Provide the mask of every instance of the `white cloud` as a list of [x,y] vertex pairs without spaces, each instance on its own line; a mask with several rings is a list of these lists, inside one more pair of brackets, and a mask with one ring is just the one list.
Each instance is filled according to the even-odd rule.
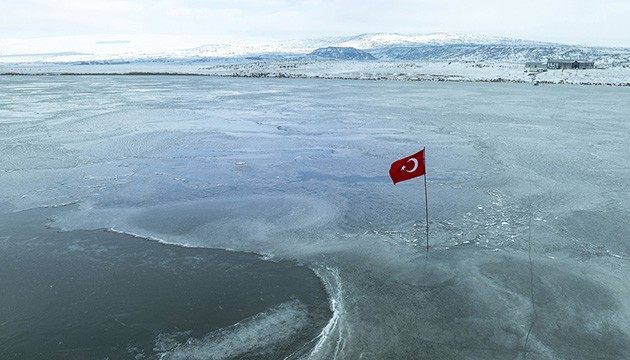
[[379,1],[359,0],[218,0],[212,1],[192,0],[1,0],[0,5],[0,37],[31,37],[84,35],[149,34],[161,34],[193,36],[209,39],[241,38],[258,41],[379,32],[420,33],[442,32],[502,36],[556,42],[630,46],[630,24],[626,19],[630,12],[630,2],[623,0],[601,0],[596,2],[583,0],[528,1],[490,0],[396,0]]
[[0,27],[4,36],[14,36],[19,37],[23,36],[66,35],[78,35],[115,30],[119,32],[134,32],[142,30],[142,21],[135,16],[141,9],[133,1],[115,0],[111,1],[101,0],[82,1],[78,0],[63,0],[51,1],[37,0],[17,1],[10,0],[3,1],[0,7]]

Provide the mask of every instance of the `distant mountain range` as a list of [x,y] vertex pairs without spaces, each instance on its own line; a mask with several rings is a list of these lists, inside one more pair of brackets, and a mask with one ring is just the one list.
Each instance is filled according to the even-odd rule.
[[549,59],[570,59],[595,61],[596,66],[617,66],[630,64],[630,48],[612,48],[570,45],[495,37],[490,37],[437,33],[422,35],[385,34],[363,34],[355,36],[333,37],[275,42],[260,44],[211,44],[189,49],[156,53],[144,53],[97,55],[71,53],[57,54],[38,54],[38,61],[82,63],[98,64],[138,62],[185,62],[208,61],[219,59],[231,62],[315,60],[319,59],[364,61],[375,60],[400,61],[455,61],[520,63],[531,62],[543,62]]
[[599,65],[616,65],[630,62],[630,48],[612,48],[569,45],[495,37],[444,34],[415,35],[387,34],[365,34],[354,36],[315,39],[273,43],[256,46],[246,46],[230,45],[221,47],[213,46],[206,46],[191,50],[196,56],[219,57],[231,57],[256,56],[261,60],[277,60],[281,58],[292,59],[313,57],[340,60],[404,60],[427,61],[477,61],[522,63],[532,61],[545,61],[550,58],[555,59],[575,59],[595,61]]

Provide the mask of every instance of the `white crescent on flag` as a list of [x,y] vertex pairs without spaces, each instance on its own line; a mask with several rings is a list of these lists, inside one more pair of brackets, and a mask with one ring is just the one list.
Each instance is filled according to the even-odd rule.
[[[417,170],[418,166],[418,160],[414,158],[410,158],[403,166],[401,170],[403,170],[407,172],[411,173]],[[407,170],[406,168],[406,164],[410,162],[410,161],[414,163],[414,165],[412,169],[411,170]]]

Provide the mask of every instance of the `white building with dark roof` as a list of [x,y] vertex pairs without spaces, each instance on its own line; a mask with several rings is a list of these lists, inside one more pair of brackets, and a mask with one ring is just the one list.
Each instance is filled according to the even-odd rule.
[[547,64],[540,62],[526,62],[525,65],[526,71],[530,73],[534,73],[543,72],[547,71]]
[[594,61],[572,60],[568,60],[548,59],[547,64],[547,69],[594,69]]

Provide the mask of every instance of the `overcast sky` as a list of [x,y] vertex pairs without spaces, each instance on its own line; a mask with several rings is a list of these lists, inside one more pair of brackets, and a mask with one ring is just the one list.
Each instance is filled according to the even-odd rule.
[[[86,36],[98,41],[116,41],[143,35],[158,35],[168,42],[185,46],[198,45],[194,42],[222,42],[236,40],[258,42],[380,32],[391,32],[407,34],[424,34],[438,32],[506,37],[572,44],[630,47],[630,0],[624,0],[393,0],[376,1],[368,0],[167,0],[0,0],[0,39],[6,44],[8,39],[17,39],[78,36]],[[0,53],[7,53],[7,45]],[[43,44],[39,41],[25,44]]]

